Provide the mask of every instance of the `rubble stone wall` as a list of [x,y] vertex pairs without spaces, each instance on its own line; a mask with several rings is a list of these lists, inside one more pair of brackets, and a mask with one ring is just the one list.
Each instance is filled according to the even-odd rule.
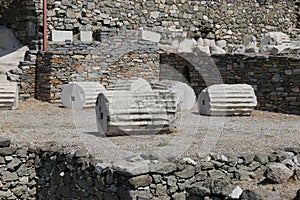
[[[263,34],[269,31],[281,31],[289,34],[292,38],[297,36],[298,21],[299,9],[297,1],[278,1],[270,0],[258,1],[254,0],[238,1],[212,1],[158,0],[145,1],[141,0],[116,1],[106,0],[83,1],[77,0],[49,0],[47,3],[47,9],[48,37],[51,41],[51,30],[68,30],[73,32],[75,40],[79,38],[79,32],[82,30],[94,31],[95,36],[104,31],[125,28],[129,30],[137,30],[142,27],[143,28],[159,32],[164,32],[163,29],[172,30],[172,34],[163,33],[162,41],[167,43],[171,41],[170,37],[178,35],[198,38],[199,37],[215,39],[225,39],[229,43],[241,43],[251,36],[255,36],[259,40]],[[43,0],[0,0],[0,24],[6,25],[10,28],[14,30],[18,37],[22,41],[31,41],[35,35],[37,39],[41,38],[43,27]]]
[[[264,178],[281,183],[289,179],[299,182],[300,174],[299,168],[300,148],[291,148],[270,154],[246,155],[235,156],[231,155],[211,154],[204,160],[195,162],[190,159],[180,160],[172,162],[163,162],[151,160],[119,161],[111,164],[105,161],[98,161],[91,157],[85,149],[67,150],[51,142],[38,146],[10,143],[10,140],[0,138],[0,193],[1,199],[69,199],[132,200],[138,198],[175,200],[211,198],[227,198],[241,181],[261,180]],[[260,190],[261,193],[241,185],[244,199],[248,199],[253,195],[264,198],[260,195],[266,195],[272,199],[278,199],[280,193]],[[238,195],[242,192],[240,188]]]
[[[193,37],[197,37],[201,36],[205,38],[220,39],[225,39],[230,43],[239,43],[250,34],[260,39],[262,34],[273,30],[282,31],[289,34],[294,38],[298,33],[291,30],[297,26],[297,6],[294,1],[275,1],[271,0],[263,1],[250,0],[244,1],[199,1],[157,0],[145,1],[141,0],[133,1],[90,1],[68,0],[61,1],[48,1],[48,24],[49,38],[51,38],[51,30],[71,30],[75,35],[81,30],[87,30],[95,32],[107,29],[118,29],[125,26],[127,30],[143,28],[150,29],[154,31],[161,32],[163,28],[179,33],[183,36]],[[162,40],[169,42],[170,35],[164,34]]]

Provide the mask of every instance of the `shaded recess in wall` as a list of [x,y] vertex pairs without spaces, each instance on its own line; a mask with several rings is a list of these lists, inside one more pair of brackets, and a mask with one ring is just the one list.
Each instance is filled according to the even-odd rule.
[[198,95],[199,95],[202,90],[206,87],[206,84],[204,80],[200,74],[198,70],[196,70],[194,66],[186,60],[179,55],[177,54],[173,54],[164,53],[160,54],[160,72],[159,79],[162,80],[174,80],[184,82],[190,85],[194,90],[197,96]]
[[37,12],[36,3],[32,0],[0,0],[0,25],[6,26],[13,31],[19,41],[20,41],[24,44],[30,44],[34,40],[38,39],[38,16]]

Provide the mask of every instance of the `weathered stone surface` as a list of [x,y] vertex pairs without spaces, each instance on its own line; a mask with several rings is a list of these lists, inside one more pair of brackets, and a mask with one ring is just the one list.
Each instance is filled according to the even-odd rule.
[[125,161],[120,161],[113,163],[113,166],[112,166],[117,172],[122,174],[124,175],[131,176],[135,176],[148,173],[149,171],[149,162],[147,161],[129,162]]
[[180,172],[176,172],[175,175],[181,178],[187,179],[188,178],[192,178],[190,177],[194,176],[195,172],[195,168],[192,166],[186,166],[186,168],[185,168],[181,171]]
[[10,170],[13,170],[17,168],[18,166],[19,168],[19,166],[22,162],[17,158],[15,158],[7,164],[7,168]]
[[161,174],[168,174],[173,172],[176,171],[177,167],[175,163],[167,163],[163,162],[165,163],[151,164],[149,166],[150,168],[150,172],[155,172]]
[[244,190],[240,197],[241,200],[279,200],[282,198],[278,196],[278,195],[271,192],[270,192],[263,190]]
[[283,164],[281,163],[276,163],[268,166],[268,168],[266,172],[266,176],[268,179],[277,183],[281,183],[286,181],[293,176],[293,171],[291,170]]
[[5,139],[7,138],[0,137],[0,148],[5,147],[9,147],[11,142],[11,140],[9,139]]
[[198,197],[202,197],[209,196],[211,194],[210,189],[203,186],[204,185],[200,183],[197,183],[193,184],[187,188],[187,192],[190,194],[200,196]]
[[250,115],[252,111],[253,111],[257,104],[256,96],[253,89],[250,85],[244,84],[219,84],[213,85],[208,87],[202,91],[199,95],[198,100],[198,113],[205,115]]
[[243,190],[238,186],[236,186],[229,195],[230,198],[233,199],[240,199],[240,197],[243,192]]
[[6,182],[9,181],[14,181],[18,179],[18,176],[16,172],[12,172],[12,173],[7,171],[3,173],[2,177],[2,181]]
[[128,180],[129,186],[130,186],[136,189],[140,187],[145,187],[150,185],[152,181],[152,177],[149,175],[139,175],[141,176],[136,176],[129,179]]
[[153,42],[158,43],[160,41],[161,37],[162,36],[158,33],[146,30],[142,30],[141,33],[142,37],[141,35],[142,39]]

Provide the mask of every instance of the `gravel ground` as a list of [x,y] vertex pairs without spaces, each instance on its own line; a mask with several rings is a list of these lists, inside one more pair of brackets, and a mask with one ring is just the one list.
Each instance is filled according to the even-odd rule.
[[181,114],[177,129],[174,133],[166,135],[145,135],[133,136],[105,137],[97,133],[95,114],[94,109],[88,109],[81,111],[75,111],[58,106],[31,99],[25,102],[20,102],[19,108],[14,111],[0,111],[0,136],[8,137],[17,142],[35,143],[40,144],[45,142],[54,141],[71,149],[86,148],[95,156],[103,160],[115,160],[138,154],[151,155],[162,159],[181,156],[189,156],[194,158],[199,155],[203,155],[211,151],[226,154],[230,154],[239,155],[247,153],[270,152],[277,151],[286,147],[300,146],[300,116],[258,111],[254,111],[250,117],[215,117],[201,116],[194,112],[185,112]]

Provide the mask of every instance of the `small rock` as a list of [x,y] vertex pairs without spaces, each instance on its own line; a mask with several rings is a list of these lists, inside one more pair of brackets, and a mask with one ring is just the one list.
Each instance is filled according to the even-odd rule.
[[145,187],[150,185],[152,181],[152,177],[148,175],[142,175],[134,177],[133,177],[129,179],[128,178],[128,182],[130,185],[131,186],[136,189],[140,187]]
[[181,192],[182,193],[176,193],[173,195],[172,196],[172,200],[181,200],[186,199],[185,193]]
[[193,176],[194,176],[195,172],[195,168],[192,166],[187,166],[185,169],[179,172],[176,172],[175,174],[177,177],[185,179],[190,178]]
[[195,166],[198,164],[193,160],[192,159],[187,157],[188,158],[183,158],[183,161],[187,163],[188,164]]
[[187,187],[187,191],[189,194],[196,195],[202,197],[203,197],[207,196],[211,194],[210,189],[209,189],[205,187],[203,187],[203,185],[201,183],[197,182],[197,183],[190,185],[192,186]]
[[264,165],[268,163],[268,155],[262,154],[257,154],[259,155],[255,155],[254,160],[255,161],[259,162],[260,164]]
[[230,198],[233,199],[239,199],[243,191],[239,186],[236,186],[233,190],[229,195]]

